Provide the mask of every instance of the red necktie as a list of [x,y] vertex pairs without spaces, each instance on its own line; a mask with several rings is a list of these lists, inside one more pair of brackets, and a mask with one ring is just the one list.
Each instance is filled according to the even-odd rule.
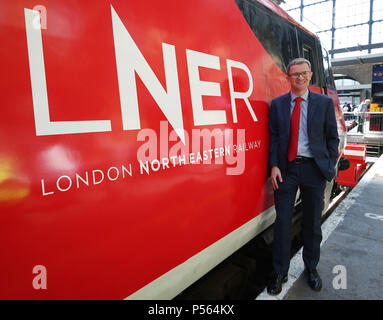
[[303,99],[301,97],[297,97],[295,100],[295,106],[291,117],[290,130],[289,143],[287,156],[289,161],[293,161],[297,156],[298,142],[299,134],[300,112],[300,103]]

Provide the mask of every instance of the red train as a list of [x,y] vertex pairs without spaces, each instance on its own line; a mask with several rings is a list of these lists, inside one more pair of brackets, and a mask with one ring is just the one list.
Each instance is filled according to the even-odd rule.
[[345,127],[331,73],[328,56],[317,37],[302,27],[270,0],[116,1],[41,0],[39,6],[31,0],[3,0],[0,5],[1,118],[0,123],[0,299],[171,299],[273,223],[275,217],[272,188],[268,176],[268,105],[273,98],[289,90],[285,72],[289,60],[300,55],[311,61],[314,73],[311,90],[332,96],[335,104],[340,136],[345,137]]

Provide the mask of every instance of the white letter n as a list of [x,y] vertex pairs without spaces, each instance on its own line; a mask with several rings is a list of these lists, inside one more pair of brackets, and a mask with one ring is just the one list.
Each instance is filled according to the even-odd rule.
[[131,36],[112,6],[111,6],[113,30],[114,36],[115,50],[120,96],[123,126],[123,130],[136,130],[141,128],[140,123],[135,73],[139,76],[154,99],[184,144],[185,142],[179,85],[178,79],[175,46],[163,43],[162,45],[167,92],[164,89],[135,43]]

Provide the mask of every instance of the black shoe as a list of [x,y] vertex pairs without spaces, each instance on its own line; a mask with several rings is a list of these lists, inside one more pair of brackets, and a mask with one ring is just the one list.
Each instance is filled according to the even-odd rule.
[[285,275],[276,274],[273,279],[268,286],[267,289],[268,294],[273,295],[277,295],[281,292],[282,288],[282,284],[287,282],[288,281],[288,277],[289,276]]
[[317,271],[315,269],[311,271],[310,270],[306,270],[307,276],[307,282],[311,289],[315,291],[320,291],[322,288],[322,281]]

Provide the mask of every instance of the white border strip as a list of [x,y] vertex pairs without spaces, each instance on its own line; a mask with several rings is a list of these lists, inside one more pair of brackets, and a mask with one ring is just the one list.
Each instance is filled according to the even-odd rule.
[[136,300],[171,299],[188,287],[229,256],[236,251],[253,238],[272,224],[275,219],[275,207],[273,206],[240,227],[182,263],[161,276],[126,298],[129,300]]
[[367,154],[366,153],[365,151],[355,150],[351,150],[345,149],[343,153],[344,155],[359,156],[363,157]]
[[[349,209],[356,201],[365,187],[373,178],[377,172],[383,172],[383,154],[379,159],[362,178],[357,185],[339,205],[327,220],[322,224],[322,238],[321,247],[325,243],[330,235],[343,220]],[[283,285],[281,293],[275,297],[268,294],[266,289],[259,295],[257,296],[256,300],[283,300],[285,296],[298,278],[299,278],[304,271],[304,266],[302,254],[304,248],[301,248],[293,257],[290,263],[290,268],[288,276],[289,279],[287,283]],[[335,198],[333,202],[337,200]]]

